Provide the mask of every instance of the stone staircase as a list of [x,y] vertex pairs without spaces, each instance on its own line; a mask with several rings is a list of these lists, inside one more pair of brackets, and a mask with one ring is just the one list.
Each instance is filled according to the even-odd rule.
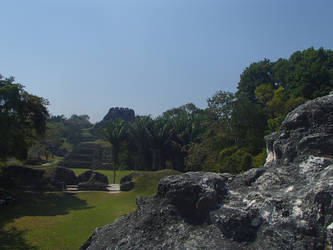
[[73,149],[73,151],[66,155],[63,160],[58,165],[70,168],[76,168],[99,169],[111,169],[111,163],[110,154],[111,150],[110,146],[102,145],[93,141],[94,142],[82,142]]
[[79,185],[66,185],[66,191],[79,191],[78,186]]
[[120,192],[120,184],[110,184],[107,186],[107,190],[110,192]]
[[[106,188],[107,191],[111,193],[116,193],[120,192],[120,184],[108,184],[108,186]],[[80,191],[78,185],[66,185],[66,189],[64,189],[68,192],[76,192]]]

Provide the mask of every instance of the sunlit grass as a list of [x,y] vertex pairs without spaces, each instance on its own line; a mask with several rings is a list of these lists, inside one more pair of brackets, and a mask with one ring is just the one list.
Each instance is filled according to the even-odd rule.
[[132,191],[113,194],[105,192],[83,192],[72,194],[58,192],[56,193],[24,193],[15,204],[0,209],[0,249],[42,249],[78,249],[88,238],[96,227],[105,225],[112,222],[118,217],[136,209],[135,197],[140,196],[152,196],[156,191],[158,182],[161,177],[168,175],[177,174],[177,171],[167,170],[155,172],[138,172],[135,181],[135,187]]

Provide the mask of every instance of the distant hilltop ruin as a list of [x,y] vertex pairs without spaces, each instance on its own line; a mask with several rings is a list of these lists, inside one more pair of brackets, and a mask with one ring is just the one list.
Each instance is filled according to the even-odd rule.
[[135,118],[135,113],[133,109],[126,108],[120,107],[112,107],[114,108],[110,108],[108,112],[103,119],[103,120],[95,124],[95,125],[93,129],[95,130],[101,128],[106,122],[110,120],[112,121],[117,119],[118,118],[124,120],[124,121],[133,122]]

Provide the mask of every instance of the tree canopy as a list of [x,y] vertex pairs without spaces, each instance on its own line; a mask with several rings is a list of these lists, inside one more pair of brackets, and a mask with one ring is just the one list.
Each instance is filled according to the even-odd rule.
[[14,77],[6,78],[0,75],[0,158],[4,159],[8,157],[15,157],[21,159],[26,158],[29,146],[31,146],[34,140],[45,133],[46,126],[46,122],[49,116],[46,106],[48,105],[48,101],[40,97],[30,94],[25,90],[23,85],[14,82]]
[[268,59],[252,63],[241,74],[237,92],[233,93],[220,90],[207,100],[207,108],[202,110],[191,103],[165,111],[162,115],[154,119],[150,117],[137,117],[133,123],[129,125],[129,133],[126,140],[130,168],[155,170],[168,167],[181,171],[195,171],[199,170],[238,173],[263,164],[265,160],[265,145],[264,136],[279,129],[286,114],[299,105],[310,99],[327,94],[333,89],[333,54],[331,50],[309,48],[303,51],[298,51],[292,54],[289,59],[279,59],[273,62]]

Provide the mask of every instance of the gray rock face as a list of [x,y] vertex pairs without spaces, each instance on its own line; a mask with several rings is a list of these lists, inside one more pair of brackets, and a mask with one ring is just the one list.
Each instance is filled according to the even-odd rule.
[[308,102],[296,109],[287,116],[280,131],[267,137],[267,146],[270,153],[264,167],[252,169],[241,175],[202,173],[188,173],[178,176],[165,177],[160,181],[157,194],[150,198],[137,198],[137,211],[119,218],[113,223],[96,229],[81,249],[326,249],[332,249],[333,235],[333,166],[332,152],[333,94]]
[[100,173],[89,170],[83,173],[78,176],[79,183],[78,186],[80,190],[106,190],[106,188],[108,184],[108,177]]
[[310,155],[327,157],[332,158],[333,156],[333,95],[330,95],[321,97],[301,105],[287,115],[279,131],[266,137],[268,153],[268,161],[286,163],[297,160],[302,161]]
[[199,224],[209,220],[209,212],[218,208],[227,194],[228,190],[223,180],[218,174],[212,173],[191,172],[178,176],[169,176],[162,179],[161,180],[158,186],[158,191],[155,197],[165,199],[175,207],[182,217],[190,223]]

